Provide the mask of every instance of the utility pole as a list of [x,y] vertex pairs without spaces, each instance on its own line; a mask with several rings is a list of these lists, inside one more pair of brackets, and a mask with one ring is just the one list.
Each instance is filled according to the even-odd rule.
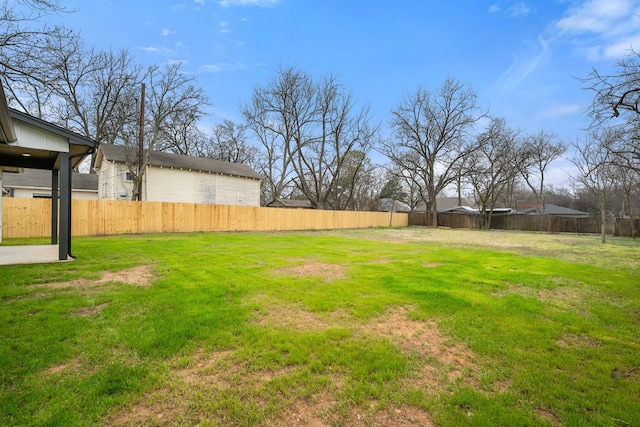
[[143,201],[143,180],[144,150],[144,120],[145,98],[145,83],[142,83],[141,91],[140,112],[138,146],[138,201]]

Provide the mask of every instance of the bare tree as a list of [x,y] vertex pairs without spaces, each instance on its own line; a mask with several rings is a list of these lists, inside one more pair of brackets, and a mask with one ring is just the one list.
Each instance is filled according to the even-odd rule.
[[248,124],[260,141],[265,152],[266,161],[263,172],[269,187],[268,191],[274,198],[292,194],[294,188],[303,194],[317,208],[333,208],[331,196],[335,195],[339,178],[343,175],[343,170],[354,157],[349,157],[351,152],[360,151],[366,154],[375,142],[377,127],[370,126],[368,109],[364,107],[358,110],[352,97],[333,76],[327,75],[316,84],[309,75],[293,67],[279,70],[276,77],[265,86],[255,88],[251,105],[244,106],[242,110]]
[[402,171],[410,171],[410,176],[416,186],[424,187],[420,193],[426,197],[427,208],[433,212],[433,226],[437,227],[437,196],[441,192],[457,178],[457,165],[475,149],[469,142],[469,133],[477,121],[484,116],[475,105],[477,96],[470,86],[448,77],[437,91],[430,92],[423,88],[419,88],[412,94],[407,95],[392,112],[391,124],[396,138],[383,143],[382,152]]
[[594,131],[589,134],[588,139],[581,143],[579,142],[574,143],[574,155],[573,162],[577,170],[577,175],[573,177],[583,188],[587,190],[596,202],[600,213],[601,223],[601,242],[606,243],[606,221],[608,197],[616,185],[616,166],[611,153],[607,148],[613,140],[621,137],[621,133],[616,128],[603,128],[598,131]]
[[524,163],[520,172],[525,182],[534,194],[538,203],[543,211],[544,207],[544,194],[545,174],[550,164],[561,156],[566,152],[566,145],[562,142],[558,140],[558,136],[551,132],[543,130],[539,132],[528,136],[524,140],[524,148],[527,152],[527,158],[528,162]]
[[[370,125],[369,110],[367,106],[358,108],[350,92],[346,91],[333,75],[326,75],[316,86],[316,124],[313,138],[298,150],[294,167],[297,175],[296,185],[314,205],[319,208],[345,209],[351,201],[359,179],[370,167],[366,166],[368,153],[376,142],[378,127]],[[339,193],[340,197],[331,197]]]
[[426,184],[421,173],[422,160],[418,153],[408,151],[403,153],[399,153],[395,160],[385,167],[388,173],[398,178],[406,190],[407,194],[406,202],[414,212],[428,197],[426,194]]
[[336,184],[332,187],[332,191],[328,198],[328,203],[333,209],[340,210],[363,210],[370,206],[370,202],[376,192],[373,173],[374,169],[368,156],[363,152],[359,150],[352,150],[344,158],[343,165],[336,179]]
[[583,81],[588,89],[594,92],[594,98],[589,113],[593,121],[592,128],[597,129],[603,126],[609,127],[618,126],[624,131],[626,137],[613,141],[607,142],[608,148],[622,161],[621,165],[633,169],[640,175],[640,53],[633,49],[629,54],[618,60],[615,65],[615,72],[606,76],[594,69]]
[[55,74],[54,94],[59,103],[51,109],[56,115],[56,121],[68,128],[94,140],[98,143],[116,143],[123,121],[135,122],[136,115],[118,116],[121,108],[131,102],[131,98],[135,98],[142,78],[142,68],[136,63],[128,50],[114,51],[86,50],[81,42],[77,42],[51,47],[52,54],[57,55]]
[[240,163],[248,165],[255,169],[261,169],[261,162],[259,149],[253,145],[249,143],[247,133],[248,127],[246,124],[236,123],[230,120],[225,120],[213,128],[212,135],[209,139],[206,150],[203,154],[206,157],[214,158],[220,160],[235,163]]
[[286,197],[291,195],[293,191],[292,187],[294,175],[292,162],[296,149],[309,139],[308,129],[311,125],[314,113],[313,92],[313,84],[310,77],[294,68],[279,69],[275,77],[265,86],[257,86],[254,90],[251,104],[242,107],[242,112],[248,124],[259,140],[265,153],[266,160],[263,172],[265,179],[267,197]]
[[[640,176],[634,170],[624,167],[616,167],[617,178],[617,189],[620,195],[619,216],[622,218],[636,218],[638,211],[638,206],[640,203]],[[632,237],[637,237],[636,221],[631,221]]]
[[[121,104],[119,112],[120,121],[123,125],[120,129],[120,142],[124,145],[127,158],[127,166],[133,178],[134,188],[132,198],[138,201],[140,194],[140,190],[151,153],[166,145],[166,139],[165,129],[173,127],[185,117],[200,116],[202,108],[208,104],[208,100],[201,87],[194,86],[194,80],[181,73],[181,63],[173,63],[163,67],[153,66],[148,69],[145,79],[147,88],[145,97],[144,138],[144,148],[140,150],[138,135],[139,123],[134,123],[126,118],[138,115],[138,104],[136,99],[129,98],[129,102]],[[143,151],[142,159],[138,154]]]
[[526,154],[519,138],[519,131],[507,127],[504,119],[492,119],[487,129],[477,136],[478,149],[471,154],[468,164],[470,168],[465,175],[468,182],[473,190],[473,196],[480,211],[481,221],[481,228],[489,229],[496,204],[506,189],[518,174],[522,164],[527,161]]
[[20,0],[16,1],[2,0],[0,4],[0,76],[5,86],[9,103],[37,117],[43,117],[45,113],[44,107],[49,101],[55,81],[50,71],[55,68],[55,57],[51,55],[50,46],[55,45],[74,44],[77,40],[77,36],[72,30],[62,27],[52,27],[40,22],[48,15],[68,12],[58,0]]

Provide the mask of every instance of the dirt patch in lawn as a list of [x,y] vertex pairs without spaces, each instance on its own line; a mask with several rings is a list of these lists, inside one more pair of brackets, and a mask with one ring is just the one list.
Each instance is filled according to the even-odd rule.
[[330,324],[326,320],[311,312],[306,310],[297,304],[286,304],[275,310],[270,310],[267,312],[257,313],[255,317],[255,323],[262,326],[282,327],[305,331],[322,330],[329,328]]
[[446,383],[460,379],[467,385],[477,386],[475,379],[479,373],[479,368],[475,361],[476,357],[472,351],[462,344],[453,342],[441,332],[436,322],[415,320],[409,318],[409,310],[404,307],[397,307],[365,323],[359,323],[346,311],[342,309],[327,313],[313,313],[298,304],[279,301],[270,301],[265,295],[261,294],[250,298],[245,304],[256,304],[261,308],[254,310],[253,323],[262,326],[291,328],[303,331],[319,331],[334,327],[351,328],[356,335],[366,335],[386,338],[399,347],[406,354],[419,356],[420,363],[425,363],[419,372],[415,372],[408,380],[408,384],[414,387],[426,385],[430,388],[441,389]]
[[[492,293],[492,296],[499,298],[512,295],[516,295],[528,298],[534,298],[545,304],[554,306],[560,309],[573,312],[586,317],[590,315],[590,306],[592,300],[598,298],[597,293],[587,287],[576,284],[567,284],[560,278],[554,278],[552,277],[548,279],[551,283],[560,282],[564,283],[551,288],[545,288],[541,289],[517,284],[509,284],[506,288]],[[618,305],[618,302],[611,300],[607,301],[612,304]]]
[[596,348],[601,346],[600,342],[597,339],[586,334],[576,335],[571,333],[567,333],[561,337],[556,340],[556,344],[561,348],[572,348],[579,347],[592,348]]
[[370,402],[369,407],[357,406],[350,409],[346,417],[342,418],[338,416],[338,402],[333,400],[326,393],[322,393],[309,399],[300,399],[295,401],[285,409],[284,415],[271,425],[276,426],[284,425],[295,426],[328,427],[334,425],[363,426],[418,426],[429,427],[435,425],[426,411],[412,406],[392,406],[384,408],[378,408],[377,402]]
[[100,278],[96,280],[80,279],[64,282],[56,282],[32,285],[29,287],[39,288],[54,289],[77,288],[101,285],[106,283],[115,282],[123,283],[135,286],[151,286],[152,282],[155,277],[153,273],[153,266],[149,265],[142,265],[115,272],[107,271],[103,272]]
[[98,313],[105,308],[109,306],[109,303],[102,303],[102,304],[91,306],[83,307],[77,310],[73,313],[76,316],[85,317],[89,317]]
[[423,267],[431,269],[432,268],[436,268],[441,266],[445,264],[439,263],[428,263],[423,265],[425,266]]
[[327,427],[332,425],[330,417],[331,410],[336,402],[332,400],[330,396],[325,393],[320,394],[307,399],[299,399],[295,401],[284,410],[284,414],[272,425],[277,426],[285,425],[290,426]]
[[[259,411],[270,407],[268,396],[282,384],[297,383],[297,377],[305,366],[282,366],[271,369],[257,369],[247,361],[239,360],[233,350],[211,351],[200,350],[188,356],[183,356],[169,363],[169,378],[165,384],[149,394],[136,404],[124,409],[108,421],[112,425],[157,425],[198,424],[204,422],[221,423],[228,422],[226,409],[209,407],[201,398],[219,400],[230,396],[241,400]],[[393,342],[415,362],[415,370],[400,382],[402,387],[423,389],[429,392],[438,392],[451,383],[459,381],[474,386],[479,369],[474,360],[474,354],[468,348],[451,340],[442,333],[435,322],[414,320],[409,317],[410,308],[402,307],[393,308],[382,315],[366,322],[359,321],[343,310],[317,314],[304,309],[301,305],[289,303],[260,294],[248,298],[243,304],[255,306],[254,323],[268,327],[285,326],[303,330],[321,330],[333,327],[343,327],[352,329],[356,337],[383,337]],[[282,396],[285,400],[274,414],[267,415],[260,425],[275,426],[283,425],[323,427],[337,425],[370,426],[434,425],[429,413],[418,407],[393,403],[386,405],[371,401],[356,405],[344,402],[345,374],[330,374],[325,387],[310,394],[286,393]]]
[[139,286],[150,286],[155,276],[153,273],[153,266],[149,265],[144,265],[142,266],[138,266],[128,269],[115,272],[104,272],[98,283],[119,282]]
[[358,407],[352,409],[350,418],[347,422],[348,425],[357,426],[419,426],[428,427],[436,425],[432,421],[428,413],[422,409],[410,406],[392,406],[382,409],[377,409],[373,408],[367,409],[358,408]]
[[82,364],[79,358],[74,358],[67,362],[55,365],[49,368],[45,372],[49,375],[56,375],[65,372],[79,369],[82,365]]
[[324,263],[313,260],[306,260],[304,263],[299,265],[283,268],[276,270],[278,275],[291,276],[298,278],[313,277],[320,277],[329,282],[338,280],[346,277],[345,266],[338,264],[334,264]]
[[538,417],[539,417],[553,424],[560,424],[562,420],[561,420],[560,416],[553,411],[553,410],[542,408],[536,408],[534,411]]
[[479,368],[475,361],[475,356],[473,352],[461,343],[454,343],[441,332],[437,324],[433,321],[422,321],[410,319],[408,310],[404,307],[398,307],[363,325],[363,330],[369,334],[387,338],[400,347],[405,354],[419,354],[421,360],[427,361],[420,372],[410,376],[407,380],[407,385],[414,386],[425,386],[438,389],[443,387],[448,382],[460,379],[468,385],[477,386],[475,378],[479,373]]
[[180,368],[174,370],[178,378],[187,384],[208,384],[220,388],[227,388],[229,384],[222,374],[225,370],[221,368],[221,362],[232,355],[234,351],[218,351],[210,353],[204,353],[201,351],[196,352],[190,359],[191,363],[184,367]]
[[134,405],[125,408],[108,420],[108,424],[117,426],[130,425],[196,425],[206,421],[225,424],[229,421],[225,419],[225,410],[209,408],[205,401],[210,399],[219,400],[229,396],[240,397],[244,400],[258,402],[259,406],[267,403],[261,396],[261,389],[270,382],[295,374],[297,368],[293,366],[286,366],[275,369],[260,370],[243,361],[237,361],[234,350],[219,350],[210,352],[199,350],[192,355],[169,362],[170,368],[169,378],[164,385],[149,393]]
[[350,314],[344,310],[340,309],[326,313],[314,313],[304,308],[301,304],[284,302],[281,300],[271,298],[264,294],[260,293],[247,298],[242,304],[256,307],[252,312],[252,318],[251,322],[256,325],[280,328],[290,328],[303,331],[319,331],[334,327],[345,326],[351,318]]

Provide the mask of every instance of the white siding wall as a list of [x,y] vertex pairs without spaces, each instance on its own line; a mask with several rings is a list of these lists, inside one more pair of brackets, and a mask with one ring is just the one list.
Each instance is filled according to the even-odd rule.
[[211,204],[226,204],[250,206],[260,206],[260,180],[238,177],[234,177],[204,172],[168,168],[164,167],[149,167],[146,173],[146,186],[143,194],[146,201],[160,201]]
[[31,148],[43,149],[60,152],[69,152],[69,143],[68,139],[62,137],[32,125],[22,122],[18,120],[14,120],[13,123],[18,141],[12,145]]
[[[46,195],[51,196],[51,188],[33,188],[14,188],[13,197],[20,198],[32,198],[35,196]],[[98,193],[94,191],[88,190],[72,190],[72,199],[85,200],[98,200]]]
[[98,172],[99,176],[98,193],[98,199],[117,200],[130,200],[132,195],[133,186],[133,182],[125,180],[128,170],[125,164],[107,161],[103,159],[100,170]]

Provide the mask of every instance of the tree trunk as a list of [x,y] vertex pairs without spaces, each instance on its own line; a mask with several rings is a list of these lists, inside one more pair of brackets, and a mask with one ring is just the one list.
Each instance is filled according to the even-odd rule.
[[601,243],[604,244],[606,243],[606,216],[604,207],[601,207]]
[[437,210],[437,206],[435,190],[431,188],[429,190],[429,197],[431,201],[432,223],[432,227],[437,228],[438,226]]

